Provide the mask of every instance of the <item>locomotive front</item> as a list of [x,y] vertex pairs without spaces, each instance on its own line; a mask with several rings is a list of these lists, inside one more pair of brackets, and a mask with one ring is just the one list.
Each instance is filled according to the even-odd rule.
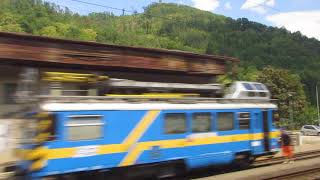
[[46,112],[40,113],[33,113],[28,115],[25,120],[22,126],[23,135],[21,140],[19,149],[17,149],[17,155],[20,160],[17,165],[16,176],[21,177],[25,177],[28,179],[34,178],[35,172],[39,172],[39,170],[46,167],[48,158],[50,158],[48,155],[47,148],[50,142],[55,140],[56,134],[56,129],[55,118],[53,114]]

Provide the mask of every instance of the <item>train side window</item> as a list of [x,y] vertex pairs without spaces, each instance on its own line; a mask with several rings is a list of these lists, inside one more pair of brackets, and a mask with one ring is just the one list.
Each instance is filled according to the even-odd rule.
[[239,129],[243,129],[242,130],[246,129],[250,129],[250,113],[248,112],[241,112],[238,114],[239,128]]
[[225,131],[234,129],[234,113],[230,112],[218,112],[217,115],[217,130],[220,131]]
[[187,123],[186,114],[184,113],[167,113],[169,114],[165,114],[165,133],[168,134],[181,134],[186,132],[187,128]]
[[211,113],[194,113],[192,116],[192,132],[209,132],[211,129],[211,121],[212,121],[211,117]]
[[75,116],[69,116],[69,120],[66,124],[67,135],[67,139],[71,141],[88,140],[93,140],[98,139],[103,137],[103,124],[104,126],[103,120],[101,115],[77,115]]
[[279,111],[278,110],[274,110],[272,111],[273,117],[272,115],[273,119],[272,117],[272,123],[274,127],[278,127],[279,125],[280,120]]

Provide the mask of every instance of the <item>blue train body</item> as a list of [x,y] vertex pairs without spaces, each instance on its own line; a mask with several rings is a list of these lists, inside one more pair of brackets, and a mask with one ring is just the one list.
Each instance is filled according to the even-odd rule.
[[[29,177],[36,179],[41,177],[98,170],[111,170],[115,168],[133,167],[138,165],[155,164],[163,162],[180,161],[189,169],[212,165],[228,164],[233,162],[241,155],[245,154],[250,159],[268,154],[277,152],[279,148],[278,140],[279,132],[273,122],[277,107],[270,103],[235,103],[223,104],[219,103],[199,104],[142,103],[138,104],[120,103],[116,104],[104,103],[48,103],[41,106],[45,114],[39,116],[37,123],[41,130],[35,135],[36,143],[23,145],[30,148],[25,151],[24,160],[20,164],[21,168],[27,171]],[[46,131],[50,127],[50,134]]]

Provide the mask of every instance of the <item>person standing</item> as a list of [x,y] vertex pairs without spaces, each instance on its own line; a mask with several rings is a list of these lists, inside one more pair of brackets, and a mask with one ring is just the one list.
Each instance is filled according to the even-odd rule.
[[287,159],[283,162],[286,163],[293,163],[293,150],[291,137],[288,134],[288,133],[283,130],[281,130],[281,142],[282,152],[283,156]]

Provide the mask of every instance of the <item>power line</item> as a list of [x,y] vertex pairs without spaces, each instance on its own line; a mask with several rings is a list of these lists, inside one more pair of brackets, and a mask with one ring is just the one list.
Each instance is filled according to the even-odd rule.
[[266,5],[266,2],[268,1],[264,1],[261,3],[254,3],[254,2],[252,3],[256,5],[252,7],[254,8],[255,7],[263,6],[263,7],[271,9],[275,11],[282,12],[284,12],[276,8],[269,6]]
[[[122,8],[118,8],[110,6],[108,6],[100,4],[88,2],[80,0],[69,0],[72,1],[80,3],[94,6],[101,7],[109,9],[118,10],[116,11],[121,11],[124,16],[125,11],[126,12],[133,13],[133,14],[137,12],[134,11],[132,11]],[[147,16],[152,17],[158,18],[166,20],[175,21],[186,22],[179,19],[168,18],[163,16],[159,16],[148,14],[146,14]]]
[[[59,4],[58,1],[53,1],[55,2],[51,2],[52,4],[57,5],[60,9],[61,10],[65,11],[66,9],[71,10],[72,13],[76,13],[74,12],[70,9],[70,7],[63,5]],[[71,8],[80,11],[78,12],[84,11],[88,13],[89,13],[93,12],[87,9],[84,9],[72,6],[74,7]]]
[[84,4],[90,5],[97,6],[110,9],[116,10],[118,11],[134,13],[135,12],[131,11],[121,8],[123,9],[119,8],[113,7],[99,4],[95,3],[88,2],[79,0],[69,0],[72,1]]

